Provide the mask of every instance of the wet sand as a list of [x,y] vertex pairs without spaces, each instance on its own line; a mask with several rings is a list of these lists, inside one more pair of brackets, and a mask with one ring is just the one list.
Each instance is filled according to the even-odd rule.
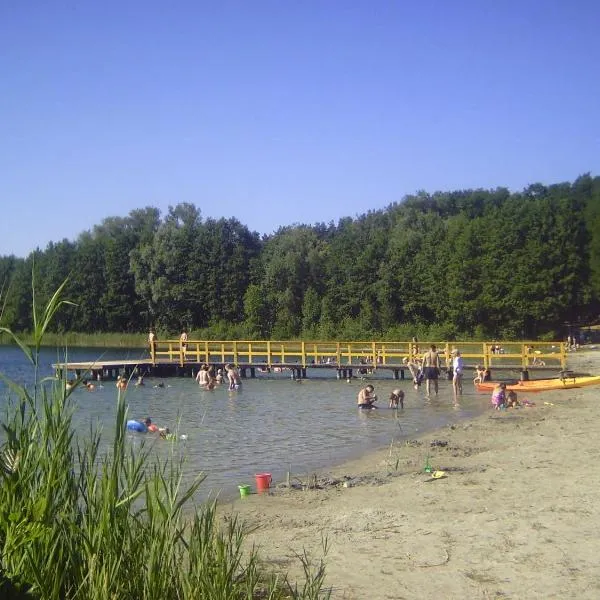
[[[224,515],[235,511],[249,527],[248,544],[256,544],[267,566],[301,580],[302,565],[296,556],[306,550],[317,562],[323,555],[323,538],[327,538],[326,583],[335,599],[496,598],[599,598],[600,594],[600,452],[597,429],[600,422],[600,386],[519,396],[536,406],[489,412],[469,422],[463,422],[370,454],[340,467],[291,479],[292,488],[279,486],[267,495],[254,495],[220,507]],[[569,368],[600,374],[600,351],[586,350],[569,355]],[[423,471],[428,458],[433,468],[446,473],[438,480]]]

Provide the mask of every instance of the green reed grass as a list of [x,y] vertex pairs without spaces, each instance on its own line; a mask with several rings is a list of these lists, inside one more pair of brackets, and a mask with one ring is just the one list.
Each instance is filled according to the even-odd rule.
[[[3,442],[0,452],[0,594],[1,598],[57,600],[194,600],[199,599],[238,600],[329,597],[330,592],[323,589],[324,567],[322,559],[314,569],[306,554],[300,557],[307,581],[300,587],[259,569],[256,550],[244,550],[244,527],[236,517],[225,523],[218,519],[215,500],[195,507],[193,497],[204,479],[201,475],[185,488],[182,481],[184,459],[178,454],[174,443],[166,460],[157,459],[150,443],[133,450],[125,435],[127,410],[125,394],[117,393],[113,445],[105,449],[100,433],[91,425],[88,434],[76,436],[72,420],[74,404],[63,379],[38,380],[37,371],[40,347],[48,324],[61,305],[60,289],[47,306],[35,317],[32,347],[6,329],[2,329],[24,352],[35,370],[35,386],[28,388],[1,377],[8,386],[6,414],[1,421]],[[196,509],[189,518],[189,505]]]

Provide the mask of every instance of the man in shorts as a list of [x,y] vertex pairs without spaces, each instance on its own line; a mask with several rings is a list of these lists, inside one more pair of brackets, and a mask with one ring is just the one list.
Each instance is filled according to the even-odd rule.
[[436,396],[438,393],[438,378],[440,370],[440,363],[439,356],[436,349],[436,346],[432,344],[429,351],[423,355],[423,369],[426,382],[426,393],[428,397],[430,394],[430,389],[431,381],[434,381],[434,389]]

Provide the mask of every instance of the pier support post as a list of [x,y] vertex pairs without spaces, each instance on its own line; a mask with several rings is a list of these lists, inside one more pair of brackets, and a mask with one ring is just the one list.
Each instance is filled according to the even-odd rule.
[[240,374],[243,379],[245,379],[247,376],[246,369],[245,367],[240,369]]
[[301,371],[302,378],[307,378],[307,370],[306,368],[302,368]]
[[250,375],[251,379],[254,379],[256,376],[256,372],[254,367],[251,367],[250,370]]
[[529,374],[527,369],[522,369],[520,375],[521,382],[522,381],[529,381]]

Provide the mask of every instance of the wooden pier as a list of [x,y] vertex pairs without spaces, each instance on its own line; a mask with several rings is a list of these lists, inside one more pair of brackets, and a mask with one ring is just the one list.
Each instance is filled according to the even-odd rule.
[[528,378],[529,369],[553,371],[558,373],[566,369],[567,358],[566,345],[560,342],[338,342],[274,341],[188,341],[184,348],[178,339],[155,341],[148,349],[148,356],[139,360],[105,360],[59,363],[52,366],[57,371],[74,372],[79,378],[114,379],[118,376],[193,377],[202,364],[212,365],[216,370],[229,363],[237,366],[242,377],[256,377],[257,372],[267,373],[288,372],[292,379],[305,379],[311,369],[330,370],[339,380],[364,375],[374,375],[379,371],[390,371],[394,379],[403,379],[411,375],[403,361],[404,357],[421,356],[434,343],[440,355],[443,370],[451,371],[453,350],[460,350],[466,369],[473,370],[478,364],[489,370],[511,370],[519,372],[522,378]]

